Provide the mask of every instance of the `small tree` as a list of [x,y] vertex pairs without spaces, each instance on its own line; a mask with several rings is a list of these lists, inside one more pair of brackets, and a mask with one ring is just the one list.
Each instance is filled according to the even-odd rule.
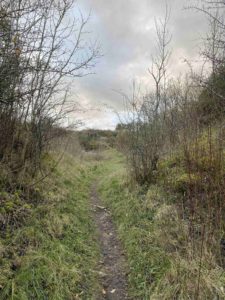
[[52,128],[58,124],[65,114],[71,111],[71,107],[67,103],[68,88],[72,85],[71,79],[83,76],[89,73],[99,55],[99,50],[97,44],[88,45],[85,36],[85,28],[89,18],[74,17],[72,13],[75,8],[75,0],[51,0],[43,1],[21,0],[17,1],[3,0],[0,5],[0,29],[3,33],[0,37],[2,42],[0,52],[0,108],[1,120],[5,117],[7,121],[1,124],[0,138],[4,141],[4,135],[7,131],[8,140],[1,144],[0,151],[1,157],[11,165],[13,173],[24,169],[24,172],[29,164],[34,175],[40,166],[41,156],[43,152],[49,144]]
[[126,129],[128,137],[127,154],[132,174],[137,182],[142,183],[150,183],[154,181],[154,173],[157,169],[157,163],[163,148],[163,145],[165,141],[165,133],[164,122],[168,104],[167,93],[167,70],[170,54],[169,45],[170,47],[171,36],[168,30],[169,14],[168,7],[166,10],[165,18],[155,22],[156,32],[156,55],[152,57],[152,67],[148,70],[154,83],[154,90],[146,95],[142,96],[139,89],[137,89],[134,83],[132,97],[128,97],[124,95],[126,102],[127,114],[128,120],[125,121],[129,124]]

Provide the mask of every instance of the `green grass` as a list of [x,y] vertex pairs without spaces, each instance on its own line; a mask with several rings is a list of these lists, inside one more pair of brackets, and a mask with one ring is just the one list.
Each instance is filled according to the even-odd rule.
[[[125,169],[126,164],[122,156],[115,151],[108,151],[105,155],[105,160],[103,164],[99,166],[100,185],[99,190],[106,205],[110,208],[126,253],[129,269],[129,288],[130,294],[134,299],[147,300],[196,299],[197,288],[197,284],[199,277],[200,251],[201,243],[197,240],[195,246],[196,252],[193,254],[193,249],[190,243],[188,227],[185,221],[179,217],[177,209],[175,196],[169,191],[165,191],[161,185],[153,185],[148,188],[135,185],[131,185]],[[225,299],[225,272],[218,264],[215,256],[207,247],[203,249],[203,258],[199,286],[198,299]]]
[[154,216],[154,207],[149,207],[145,199],[144,192],[137,186],[131,188],[127,186],[123,157],[112,151],[107,153],[108,158],[102,167],[102,174],[108,173],[108,176],[102,176],[102,179],[100,183],[100,192],[106,203],[112,210],[115,221],[118,227],[120,237],[123,242],[126,252],[130,271],[129,275],[130,295],[136,299],[150,299],[151,292],[153,284],[160,279],[169,267],[170,262],[164,251],[154,243],[154,237],[151,235],[154,230],[154,224],[153,220]]
[[[168,173],[175,168],[181,168],[183,160],[179,157],[173,159],[161,161],[160,170],[162,176],[158,178],[157,184],[147,187],[141,187],[133,183],[127,175],[126,164],[123,156],[115,150],[108,150],[97,155],[87,154],[82,161],[78,160],[71,156],[66,155],[61,163],[52,175],[46,182],[38,185],[27,203],[18,190],[13,196],[2,190],[0,196],[3,200],[4,208],[0,210],[0,216],[15,213],[17,227],[7,229],[0,239],[0,299],[29,300],[35,299],[46,300],[71,300],[75,299],[88,300],[97,300],[95,296],[99,290],[97,266],[100,257],[99,248],[96,239],[95,227],[92,220],[90,204],[90,187],[93,182],[99,182],[99,192],[106,206],[110,208],[123,245],[129,268],[128,276],[129,284],[129,292],[133,299],[147,300],[196,299],[197,283],[199,279],[199,299],[225,299],[225,272],[219,265],[215,253],[206,245],[202,250],[203,254],[202,265],[199,277],[200,251],[201,243],[197,240],[193,250],[193,246],[190,242],[187,222],[179,216],[176,205],[179,200],[179,193],[175,193],[163,185],[168,178],[178,178]],[[183,176],[174,187],[178,191],[187,178]],[[20,215],[22,220],[17,219]]]
[[76,160],[71,156],[66,156],[50,179],[44,184],[39,185],[41,200],[37,205],[30,207],[29,214],[24,224],[12,232],[8,232],[5,237],[0,239],[0,299],[26,300],[37,299],[61,300],[84,299],[84,300],[93,299],[94,292],[98,288],[96,266],[99,256],[99,250],[95,240],[95,228],[92,221],[90,209],[89,196],[90,185],[93,180],[94,172],[95,168],[93,163],[85,164]]

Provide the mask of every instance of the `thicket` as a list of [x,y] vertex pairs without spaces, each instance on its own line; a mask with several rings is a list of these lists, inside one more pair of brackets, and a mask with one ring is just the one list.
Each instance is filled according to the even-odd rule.
[[100,176],[99,190],[104,201],[111,211],[126,252],[126,256],[129,267],[128,277],[129,287],[129,294],[132,299],[170,300],[175,299],[183,300],[196,299],[225,299],[225,270],[218,262],[218,239],[212,238],[213,243],[209,245],[204,242],[202,247],[201,230],[201,225],[195,226],[195,239],[191,238],[187,212],[181,216],[182,209],[178,210],[178,203],[182,204],[182,194],[172,192],[170,188],[176,189],[175,174],[171,172],[171,168],[175,168],[174,161],[165,159],[161,164],[160,169],[165,171],[166,176],[170,176],[169,191],[163,182],[162,186],[158,180],[156,184],[147,187],[131,183],[127,174],[125,157],[116,151],[111,150],[105,152],[104,162],[100,168]]
[[115,143],[116,136],[116,132],[115,131],[107,130],[97,130],[91,129],[89,130],[83,130],[78,132],[78,139],[81,146],[85,151],[94,151],[101,150],[105,149],[109,147],[114,147]]
[[88,19],[73,13],[76,12],[75,0],[50,0],[44,1],[20,0],[16,1],[2,0],[0,4],[0,146],[0,186],[1,190],[0,199],[0,227],[2,236],[22,225],[29,214],[29,204],[35,205],[44,198],[36,188],[36,184],[47,177],[55,167],[58,161],[52,162],[49,152],[55,149],[59,152],[64,152],[73,136],[65,127],[67,115],[74,110],[76,105],[69,100],[69,88],[76,78],[87,74],[94,65],[99,54],[98,46],[87,40],[86,27]]
[[[95,228],[92,221],[89,200],[90,185],[96,177],[95,166],[96,162],[86,162],[87,159],[81,160],[73,151],[73,155],[66,153],[45,181],[41,181],[35,185],[36,199],[32,193],[26,200],[20,191],[9,193],[1,190],[0,194],[1,198],[0,215],[0,296],[0,300],[16,299],[20,300],[43,299],[55,300],[82,299],[91,299],[100,288],[98,282],[97,264],[100,257],[98,246],[95,237]],[[59,158],[52,154],[45,158],[45,164],[55,165],[55,161]],[[3,230],[2,224],[4,220],[8,230]],[[6,223],[10,219],[14,222]]]
[[139,184],[151,188],[152,184],[162,187],[167,194],[167,198],[171,201],[171,194],[175,204],[179,218],[188,225],[188,235],[187,246],[191,245],[192,253],[187,259],[191,261],[197,257],[199,275],[194,290],[194,298],[199,299],[199,288],[204,259],[210,260],[206,253],[211,253],[212,264],[215,257],[219,266],[224,267],[225,191],[225,124],[224,63],[225,27],[224,20],[225,4],[220,1],[207,1],[207,5],[201,7],[197,6],[191,8],[205,13],[209,21],[209,30],[202,55],[208,68],[205,73],[197,74],[191,70],[182,81],[168,78],[167,72],[169,64],[171,36],[168,29],[169,21],[168,9],[164,19],[156,22],[157,44],[157,54],[153,59],[152,67],[148,70],[154,82],[154,89],[146,95],[141,94],[140,90],[134,85],[131,97],[124,95],[127,114],[126,120],[118,127],[117,143],[119,148],[126,156],[131,178]]
[[7,167],[15,180],[29,174],[32,178],[40,171],[43,154],[48,150],[52,139],[59,134],[59,125],[63,125],[65,116],[74,109],[74,104],[69,102],[68,98],[69,88],[71,84],[71,78],[80,77],[88,73],[90,68],[92,68],[99,53],[97,45],[89,43],[85,37],[85,27],[88,21],[82,16],[74,17],[75,1],[71,0],[58,1],[54,0],[42,1],[21,0],[17,1],[3,0],[0,4],[0,141],[0,163]]

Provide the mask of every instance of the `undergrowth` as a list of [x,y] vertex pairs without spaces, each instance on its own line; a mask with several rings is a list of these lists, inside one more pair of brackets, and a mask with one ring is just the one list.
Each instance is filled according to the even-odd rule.
[[[40,183],[35,187],[39,194],[39,198],[32,202],[32,194],[30,199],[23,199],[19,191],[13,193],[1,192],[1,199],[2,207],[0,215],[3,223],[7,217],[13,220],[11,213],[18,213],[18,217],[24,217],[23,222],[18,222],[17,226],[12,227],[6,222],[0,241],[0,299],[26,300],[39,299],[65,300],[80,299],[92,299],[94,292],[98,287],[95,269],[98,258],[99,252],[95,239],[95,230],[92,222],[89,203],[89,187],[93,177],[95,166],[91,163],[85,164],[71,156],[66,155],[54,172],[44,183]],[[17,211],[14,206],[18,206]]]
[[[201,238],[194,240],[195,244],[193,248],[193,241],[190,237],[189,227],[186,219],[180,216],[178,203],[184,188],[180,182],[185,182],[184,187],[187,181],[182,179],[179,183],[175,182],[173,189],[177,189],[175,194],[173,190],[167,190],[160,180],[155,184],[148,187],[142,187],[129,183],[130,181],[126,176],[125,163],[123,157],[114,151],[108,151],[105,157],[105,161],[101,168],[102,175],[99,190],[107,206],[111,208],[114,219],[117,225],[120,237],[125,249],[130,270],[129,277],[130,294],[135,299],[149,300],[194,299],[225,299],[225,272],[218,262],[217,253],[206,244],[202,245]],[[178,162],[170,161],[162,162],[161,169],[164,162],[165,168],[173,168],[181,161],[178,155],[177,158]],[[216,241],[211,240],[214,246]],[[181,170],[181,163],[179,167]]]

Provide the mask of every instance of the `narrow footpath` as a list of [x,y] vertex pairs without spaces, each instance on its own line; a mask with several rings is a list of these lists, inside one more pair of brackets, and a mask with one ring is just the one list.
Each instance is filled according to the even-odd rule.
[[96,224],[101,251],[102,255],[101,260],[99,263],[99,272],[101,280],[101,287],[102,285],[101,295],[97,295],[96,300],[128,300],[127,289],[127,279],[126,262],[124,254],[113,223],[111,214],[103,205],[101,200],[97,192],[97,186],[96,182],[91,189],[91,201],[94,219]]

